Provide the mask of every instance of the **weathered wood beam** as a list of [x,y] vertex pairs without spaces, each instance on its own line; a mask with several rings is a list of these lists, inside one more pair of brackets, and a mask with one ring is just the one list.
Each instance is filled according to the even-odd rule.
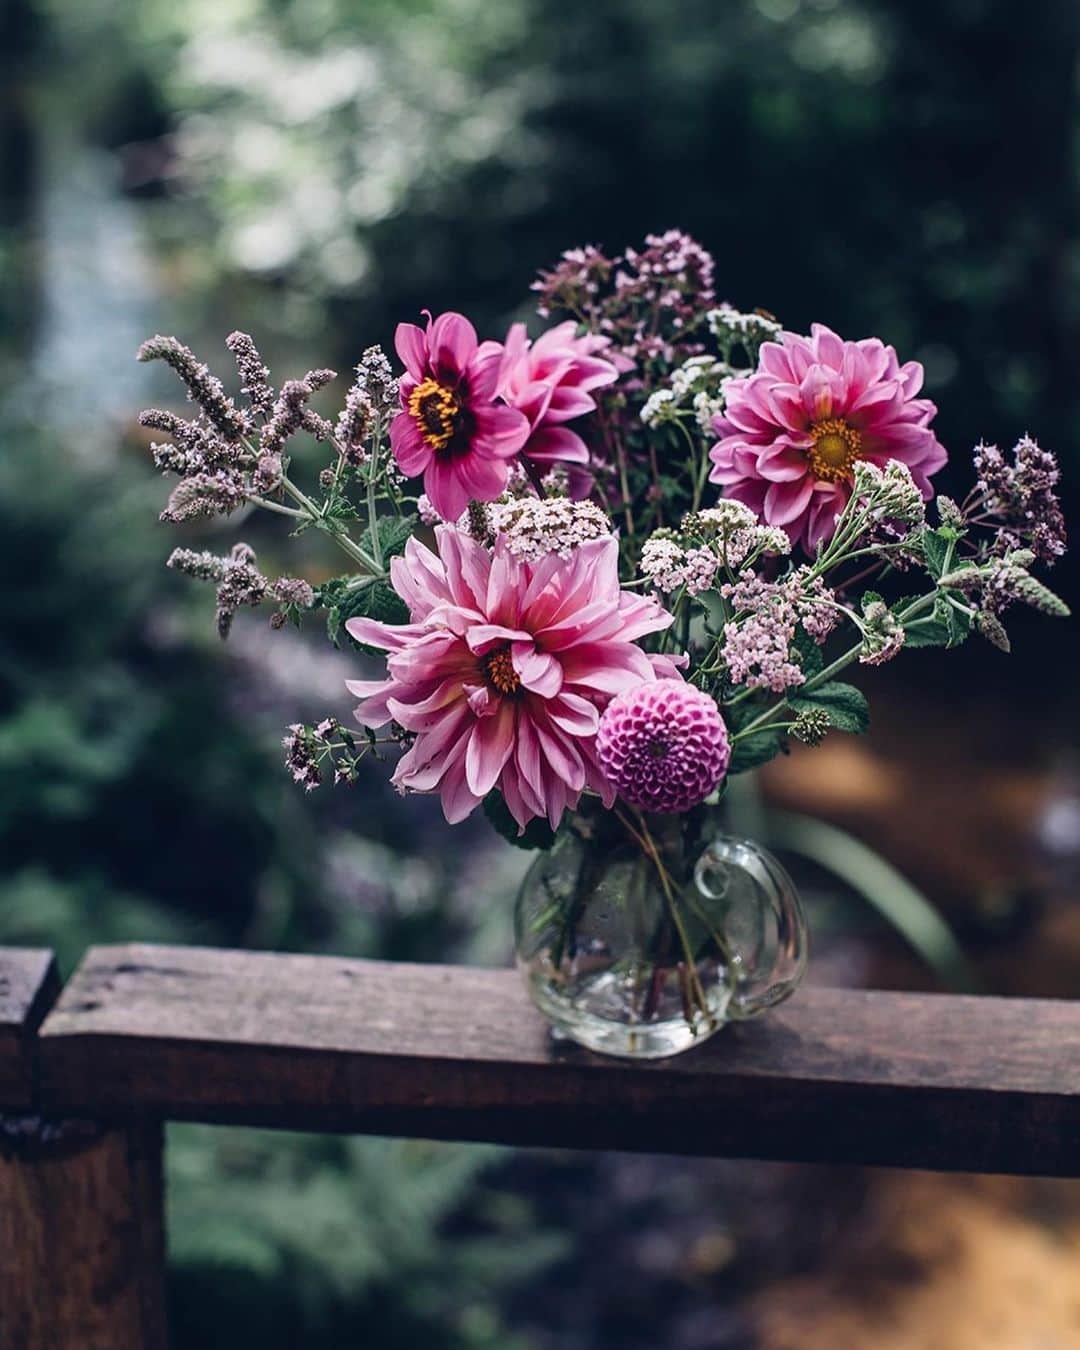
[[1080,1175],[1080,1001],[1017,1000],[808,988],[758,1022],[728,1028],[702,1047],[676,1059],[635,1064],[604,1058],[551,1039],[512,971],[408,965],[307,956],[137,945],[91,949],[40,1031],[41,1093],[50,1110],[121,1119],[141,1111],[166,1118],[539,1145],[906,1166],[968,1171]]

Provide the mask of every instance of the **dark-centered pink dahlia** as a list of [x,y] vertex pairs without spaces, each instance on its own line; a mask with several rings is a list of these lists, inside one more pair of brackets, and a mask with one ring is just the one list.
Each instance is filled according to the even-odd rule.
[[426,330],[412,324],[398,324],[394,345],[407,370],[400,383],[401,412],[393,419],[390,431],[391,446],[399,468],[409,477],[423,477],[425,492],[442,518],[455,521],[472,500],[491,501],[506,489],[510,463],[528,439],[532,426],[524,413],[496,399],[504,348],[496,342],[479,343],[473,325],[459,313],[445,313],[434,319],[429,316]]

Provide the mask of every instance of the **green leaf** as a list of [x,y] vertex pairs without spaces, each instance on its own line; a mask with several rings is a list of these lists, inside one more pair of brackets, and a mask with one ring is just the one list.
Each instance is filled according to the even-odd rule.
[[807,692],[794,691],[785,696],[787,704],[797,712],[819,709],[825,712],[834,728],[856,734],[865,732],[869,724],[869,709],[865,697],[855,686],[839,681],[832,681]]
[[929,528],[924,531],[922,540],[924,555],[929,572],[934,579],[940,578],[945,570],[948,557],[957,532],[943,528],[935,530]]
[[741,773],[765,764],[785,749],[785,739],[782,731],[768,727],[736,741],[733,746],[728,771],[728,775]]
[[800,667],[808,679],[813,678],[823,669],[824,663],[822,647],[800,626],[797,631],[792,644],[798,655]]
[[904,650],[910,650],[927,647],[943,647],[949,644],[950,632],[948,625],[936,619],[925,619],[918,620],[918,626],[905,627],[905,637]]
[[962,645],[972,630],[972,621],[970,617],[949,602],[944,596],[940,596],[934,610],[934,619],[945,627],[947,634],[946,646],[951,649]]
[[483,810],[488,820],[499,835],[512,845],[526,850],[547,849],[554,843],[555,835],[545,819],[538,817],[529,822],[522,834],[518,833],[519,827],[509,810],[501,793],[496,788],[483,799]]
[[[378,520],[377,524],[379,544],[383,561],[402,554],[411,535],[414,522],[414,517],[387,516]],[[366,529],[361,536],[359,545],[372,555],[375,551],[370,529]]]
[[[387,581],[381,578],[360,580],[358,585],[356,577],[341,577],[324,583],[316,590],[316,603],[327,610],[327,633],[335,646],[339,646],[342,629],[347,620],[356,617],[365,617],[389,624],[400,624],[408,622],[408,608]],[[347,635],[348,644],[354,649],[377,655],[383,654],[381,650],[359,643]]]

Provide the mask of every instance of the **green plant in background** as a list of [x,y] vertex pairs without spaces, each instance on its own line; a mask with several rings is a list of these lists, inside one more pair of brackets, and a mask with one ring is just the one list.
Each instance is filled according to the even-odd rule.
[[343,1346],[405,1347],[426,1341],[456,1350],[515,1350],[527,1343],[507,1331],[498,1301],[508,1288],[570,1253],[567,1237],[537,1229],[531,1205],[495,1191],[485,1179],[500,1150],[401,1141],[318,1138],[246,1131],[238,1134],[200,1127],[172,1127],[169,1143],[170,1235],[176,1327],[185,1345],[209,1345],[219,1336],[223,1288],[237,1326],[246,1325],[249,1343],[267,1346],[302,1344],[309,1350]]

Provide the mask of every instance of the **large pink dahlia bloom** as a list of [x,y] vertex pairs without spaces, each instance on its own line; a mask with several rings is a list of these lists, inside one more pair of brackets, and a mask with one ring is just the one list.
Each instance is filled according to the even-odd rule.
[[504,349],[500,343],[479,343],[473,325],[459,313],[445,313],[433,320],[429,317],[426,331],[413,324],[398,324],[394,345],[407,370],[400,383],[401,410],[390,427],[391,446],[399,467],[409,478],[423,476],[425,493],[444,519],[456,519],[466,508],[470,499],[493,500],[505,490],[509,472],[508,462],[516,456],[531,432],[528,417],[496,399]]
[[362,700],[356,714],[362,724],[374,727],[393,719],[416,736],[392,775],[396,786],[418,792],[439,792],[447,820],[455,824],[497,787],[522,830],[533,817],[546,816],[553,827],[587,787],[611,804],[615,796],[596,758],[595,740],[601,712],[613,696],[644,681],[677,674],[671,659],[647,656],[634,641],[669,626],[673,618],[656,601],[620,590],[614,537],[582,544],[568,560],[552,554],[533,564],[516,559],[501,538],[492,552],[449,525],[437,528],[438,555],[414,539],[391,565],[391,583],[409,607],[411,622],[399,627],[356,617],[345,625],[356,640],[388,651],[386,680],[349,682],[348,688]]
[[853,463],[861,458],[882,466],[892,459],[906,464],[926,500],[934,494],[929,480],[948,458],[929,425],[937,410],[934,402],[916,397],[923,382],[923,366],[914,361],[899,365],[895,349],[875,338],[846,342],[824,325],[814,325],[809,338],[786,332],[761,348],[758,369],[753,375],[727,384],[725,410],[713,420],[719,439],[710,452],[714,465],[710,479],[724,486],[724,495],[750,505],[768,524],[780,526],[809,553],[834,532],[835,519],[850,497]]
[[576,324],[571,320],[553,327],[533,342],[528,341],[524,324],[513,324],[507,336],[499,381],[499,392],[509,405],[521,411],[529,419],[530,433],[521,453],[543,472],[558,464],[568,466],[571,496],[579,499],[588,495],[592,485],[592,475],[588,472],[589,452],[581,436],[565,424],[593,411],[597,406],[591,391],[613,383],[620,373],[615,363],[602,354],[611,345],[608,338],[592,334],[575,336]]

